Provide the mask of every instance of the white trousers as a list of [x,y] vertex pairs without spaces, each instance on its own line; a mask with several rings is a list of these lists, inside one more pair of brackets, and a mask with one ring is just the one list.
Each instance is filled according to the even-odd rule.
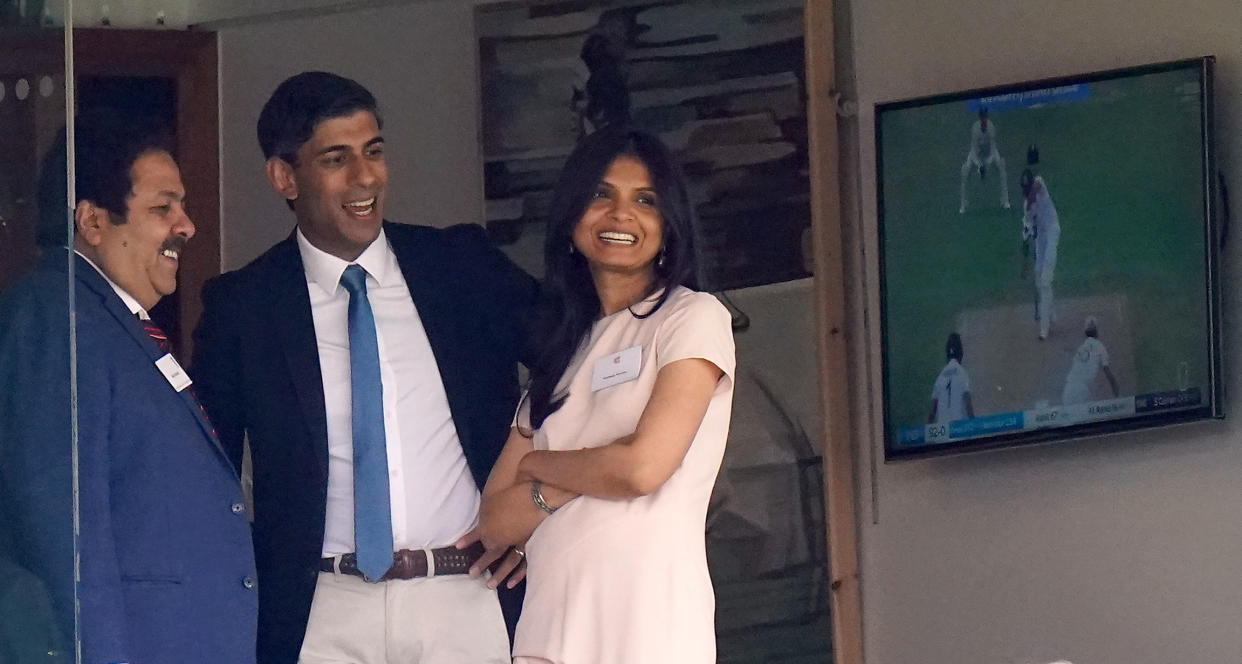
[[1069,405],[1083,403],[1089,400],[1091,395],[1089,385],[1085,383],[1077,381],[1067,381],[1063,389],[1062,396],[1062,405]]
[[508,637],[496,592],[486,586],[487,578],[458,575],[367,583],[360,577],[320,572],[305,637],[298,664],[508,664],[510,660]]
[[1037,294],[1037,316],[1039,320],[1039,333],[1041,338],[1046,338],[1049,333],[1050,323],[1055,320],[1052,285],[1057,258],[1057,252],[1059,241],[1059,228],[1055,226],[1045,231],[1037,239],[1034,272]]

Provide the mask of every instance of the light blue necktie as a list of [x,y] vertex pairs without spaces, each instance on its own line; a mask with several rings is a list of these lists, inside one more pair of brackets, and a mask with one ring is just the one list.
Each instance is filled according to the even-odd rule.
[[375,322],[367,295],[365,270],[357,265],[349,265],[343,273],[341,283],[350,294],[348,310],[348,327],[351,375],[355,529],[355,549],[358,568],[369,582],[377,582],[389,569],[393,561],[393,545],[381,375]]

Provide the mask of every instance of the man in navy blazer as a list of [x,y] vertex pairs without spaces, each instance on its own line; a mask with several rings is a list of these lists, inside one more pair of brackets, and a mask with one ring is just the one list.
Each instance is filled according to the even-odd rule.
[[[240,464],[247,439],[253,468],[255,550],[260,582],[259,659],[263,664],[338,662],[509,662],[509,644],[493,582],[467,574],[480,552],[452,547],[476,522],[480,491],[503,445],[518,397],[516,370],[526,319],[536,293],[534,282],[488,243],[482,227],[470,224],[441,229],[386,222],[383,215],[388,178],[379,110],[371,93],[354,81],[322,72],[305,72],[285,80],[266,103],[257,125],[268,181],[295,214],[295,232],[251,263],[206,284],[192,367],[200,394],[234,462]],[[382,406],[387,477],[373,483],[391,501],[380,516],[390,522],[392,558],[381,578],[363,578],[355,546],[356,492],[354,376],[362,372],[351,352],[354,292],[346,282],[350,271],[362,274],[375,325],[366,338],[377,341],[381,396],[368,405]]]
[[[177,360],[163,347],[146,313],[175,288],[179,256],[196,229],[183,208],[184,188],[170,152],[147,125],[113,112],[102,111],[80,117],[75,125],[76,198],[71,251],[62,230],[59,246],[48,246],[38,267],[4,293],[0,306],[0,372],[6,383],[0,395],[0,500],[13,543],[14,562],[39,576],[48,587],[65,636],[73,637],[77,614],[83,663],[96,664],[253,663],[257,610],[256,578],[250,535],[238,473],[222,450]],[[45,185],[40,204],[52,219],[65,206],[62,186]],[[49,174],[65,167],[63,136],[45,168]],[[74,550],[79,556],[80,582],[74,583]],[[76,417],[67,409],[76,386]]]

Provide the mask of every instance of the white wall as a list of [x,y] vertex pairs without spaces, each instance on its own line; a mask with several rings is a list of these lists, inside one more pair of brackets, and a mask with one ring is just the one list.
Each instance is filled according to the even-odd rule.
[[[859,455],[860,495],[859,510],[865,649],[868,663],[1039,663],[1065,657],[1077,664],[1242,662],[1242,446],[1239,434],[1239,402],[1235,395],[1225,405],[1233,420],[1095,440],[875,467],[875,484],[870,483],[872,452],[882,459],[881,440],[865,442]],[[851,12],[860,109],[862,224],[867,256],[876,257],[872,105],[878,102],[968,88],[1207,54],[1217,54],[1219,164],[1233,192],[1242,191],[1242,5],[1234,0],[1042,0],[856,0]],[[1235,377],[1239,370],[1238,288],[1226,288],[1226,369]],[[879,432],[879,374],[874,375],[873,403],[858,389],[858,421]],[[1224,285],[1232,284],[1238,254],[1236,228],[1225,256]],[[868,334],[856,321],[854,338],[866,338],[878,349],[875,319]],[[1228,393],[1239,395],[1237,378],[1229,378]],[[865,276],[877,284],[874,264]],[[850,290],[861,292],[857,273]],[[854,367],[866,366],[860,353]]]
[[391,220],[442,226],[457,222],[482,220],[482,164],[478,154],[476,61],[471,2],[443,0],[272,22],[264,21],[220,30],[222,171],[222,260],[224,270],[238,268],[293,231],[294,217],[263,176],[263,158],[257,143],[255,124],[263,103],[282,80],[301,71],[322,69],[358,80],[376,95],[384,118],[389,180],[386,216]]

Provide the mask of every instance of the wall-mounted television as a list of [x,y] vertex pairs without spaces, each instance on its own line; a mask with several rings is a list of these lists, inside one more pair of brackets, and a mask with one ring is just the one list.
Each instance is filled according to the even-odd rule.
[[879,104],[875,108],[885,459],[890,460],[1088,436],[1223,416],[1218,275],[1218,230],[1212,115],[1212,57],[1198,58]]

